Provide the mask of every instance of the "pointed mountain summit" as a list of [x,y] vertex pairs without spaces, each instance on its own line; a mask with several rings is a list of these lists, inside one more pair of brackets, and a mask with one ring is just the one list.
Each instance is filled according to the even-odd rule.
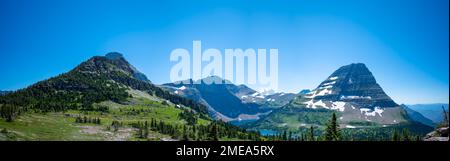
[[333,73],[314,90],[308,93],[305,97],[308,98],[312,98],[313,100],[332,101],[332,102],[336,101],[351,102],[357,106],[372,109],[376,107],[394,107],[398,106],[383,90],[377,82],[372,74],[369,70],[364,64],[360,63],[355,63],[357,64],[352,64],[341,67]]
[[151,82],[144,74],[140,72],[125,59],[122,54],[121,54],[117,52],[112,52],[108,53],[104,56],[96,56],[81,64],[75,69],[78,70],[86,72],[95,72],[105,74],[110,74],[115,72],[119,72],[126,75],[142,81],[150,83]]
[[288,104],[275,111],[253,124],[254,129],[288,129],[293,130],[305,127],[326,125],[332,114],[336,113],[341,127],[350,129],[354,128],[379,127],[385,127],[403,125],[412,123],[413,121],[405,110],[397,104],[387,95],[376,81],[375,78],[366,66],[361,63],[356,63],[340,67],[328,77],[315,89],[305,94],[299,94]]
[[290,107],[303,107],[315,109],[322,108],[338,111],[342,113],[341,121],[348,122],[360,121],[365,122],[375,122],[385,124],[396,124],[407,120],[403,117],[404,110],[387,95],[376,81],[375,78],[366,66],[361,63],[354,63],[349,65],[343,66],[338,69],[334,72],[315,89],[307,94],[296,97],[292,102]]
[[49,79],[38,82],[24,89],[19,90],[0,98],[0,104],[12,104],[28,108],[32,108],[44,111],[58,111],[70,109],[92,109],[94,103],[106,101],[112,101],[118,103],[122,103],[128,101],[131,95],[137,92],[146,95],[150,94],[154,96],[171,102],[175,104],[184,105],[190,107],[198,112],[207,114],[206,106],[196,103],[193,101],[170,93],[158,87],[150,82],[145,75],[140,72],[125,59],[122,54],[116,52],[112,52],[102,56],[95,56],[80,64],[70,71]]
[[123,59],[124,59],[123,54],[122,54],[118,52],[112,52],[108,53],[104,56],[107,58],[112,60]]

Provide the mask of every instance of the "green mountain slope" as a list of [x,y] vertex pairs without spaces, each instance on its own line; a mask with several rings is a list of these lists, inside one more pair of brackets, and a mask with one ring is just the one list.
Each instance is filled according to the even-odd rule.
[[127,62],[120,53],[110,53],[105,56],[96,56],[82,63],[71,71],[37,83],[15,92],[0,96],[0,113],[2,118],[0,122],[0,140],[195,140],[232,140],[261,139],[257,133],[249,133],[244,130],[210,118],[207,113],[207,107],[186,98],[172,94],[152,84],[146,77]]

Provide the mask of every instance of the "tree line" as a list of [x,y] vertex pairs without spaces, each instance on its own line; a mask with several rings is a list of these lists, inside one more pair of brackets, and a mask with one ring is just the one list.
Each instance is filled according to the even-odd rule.
[[[139,121],[128,123],[128,125],[132,127],[137,129],[136,137],[142,139],[147,139],[150,131],[154,131],[163,134],[171,136],[172,138],[184,141],[194,140],[195,141],[217,141],[225,139],[254,140],[253,141],[263,140],[261,139],[263,138],[258,132],[248,131],[226,123],[218,121],[213,121],[207,125],[200,125],[192,124],[194,125],[184,124],[172,124],[161,120],[157,120],[152,118],[148,121]],[[121,123],[113,123],[114,124],[123,124]]]
[[267,139],[271,141],[359,141],[421,141],[422,139],[421,135],[411,133],[407,127],[403,128],[386,128],[381,132],[379,128],[377,129],[360,129],[362,130],[359,134],[354,131],[351,131],[340,129],[335,112],[330,119],[326,124],[324,132],[318,132],[317,128],[311,125],[308,130],[297,133],[293,133],[292,131],[284,131],[280,133],[273,135],[267,136]]

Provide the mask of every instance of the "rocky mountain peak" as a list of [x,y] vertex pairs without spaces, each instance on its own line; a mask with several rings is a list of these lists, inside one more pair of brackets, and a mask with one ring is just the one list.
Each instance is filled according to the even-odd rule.
[[111,60],[116,60],[121,58],[125,58],[122,56],[124,55],[118,52],[110,52],[106,54],[105,57]]
[[75,70],[81,71],[82,72],[93,73],[97,73],[110,74],[114,72],[119,72],[132,77],[139,80],[147,82],[150,82],[147,77],[128,62],[121,53],[115,52],[112,52],[108,53],[104,56],[95,56],[88,60],[80,64]]
[[366,66],[365,64],[361,63],[354,63],[349,65],[343,66],[334,72],[314,90],[309,93],[309,97],[313,98],[314,100],[335,101],[351,102],[359,106],[372,109],[375,107],[397,107],[398,105],[387,95],[376,81],[373,75]]

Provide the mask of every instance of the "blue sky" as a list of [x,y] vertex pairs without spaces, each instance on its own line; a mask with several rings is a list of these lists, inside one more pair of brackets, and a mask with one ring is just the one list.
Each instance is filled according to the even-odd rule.
[[449,0],[358,0],[326,1],[318,0],[296,1],[145,1],[128,0],[126,1],[104,0],[0,0],[0,90],[13,90],[25,87],[33,83],[70,70],[83,61],[95,55],[102,55],[111,51],[122,52],[130,62],[157,84],[168,82],[170,69],[175,63],[169,61],[170,52],[176,48],[185,48],[191,50],[193,40],[201,40],[203,48],[216,48],[222,51],[226,48],[279,48],[279,87],[281,91],[296,92],[306,88],[310,89],[314,88],[334,71],[341,66],[357,62],[365,63],[372,72],[383,89],[398,103],[426,103],[439,102],[448,103],[449,91],[449,7]]

